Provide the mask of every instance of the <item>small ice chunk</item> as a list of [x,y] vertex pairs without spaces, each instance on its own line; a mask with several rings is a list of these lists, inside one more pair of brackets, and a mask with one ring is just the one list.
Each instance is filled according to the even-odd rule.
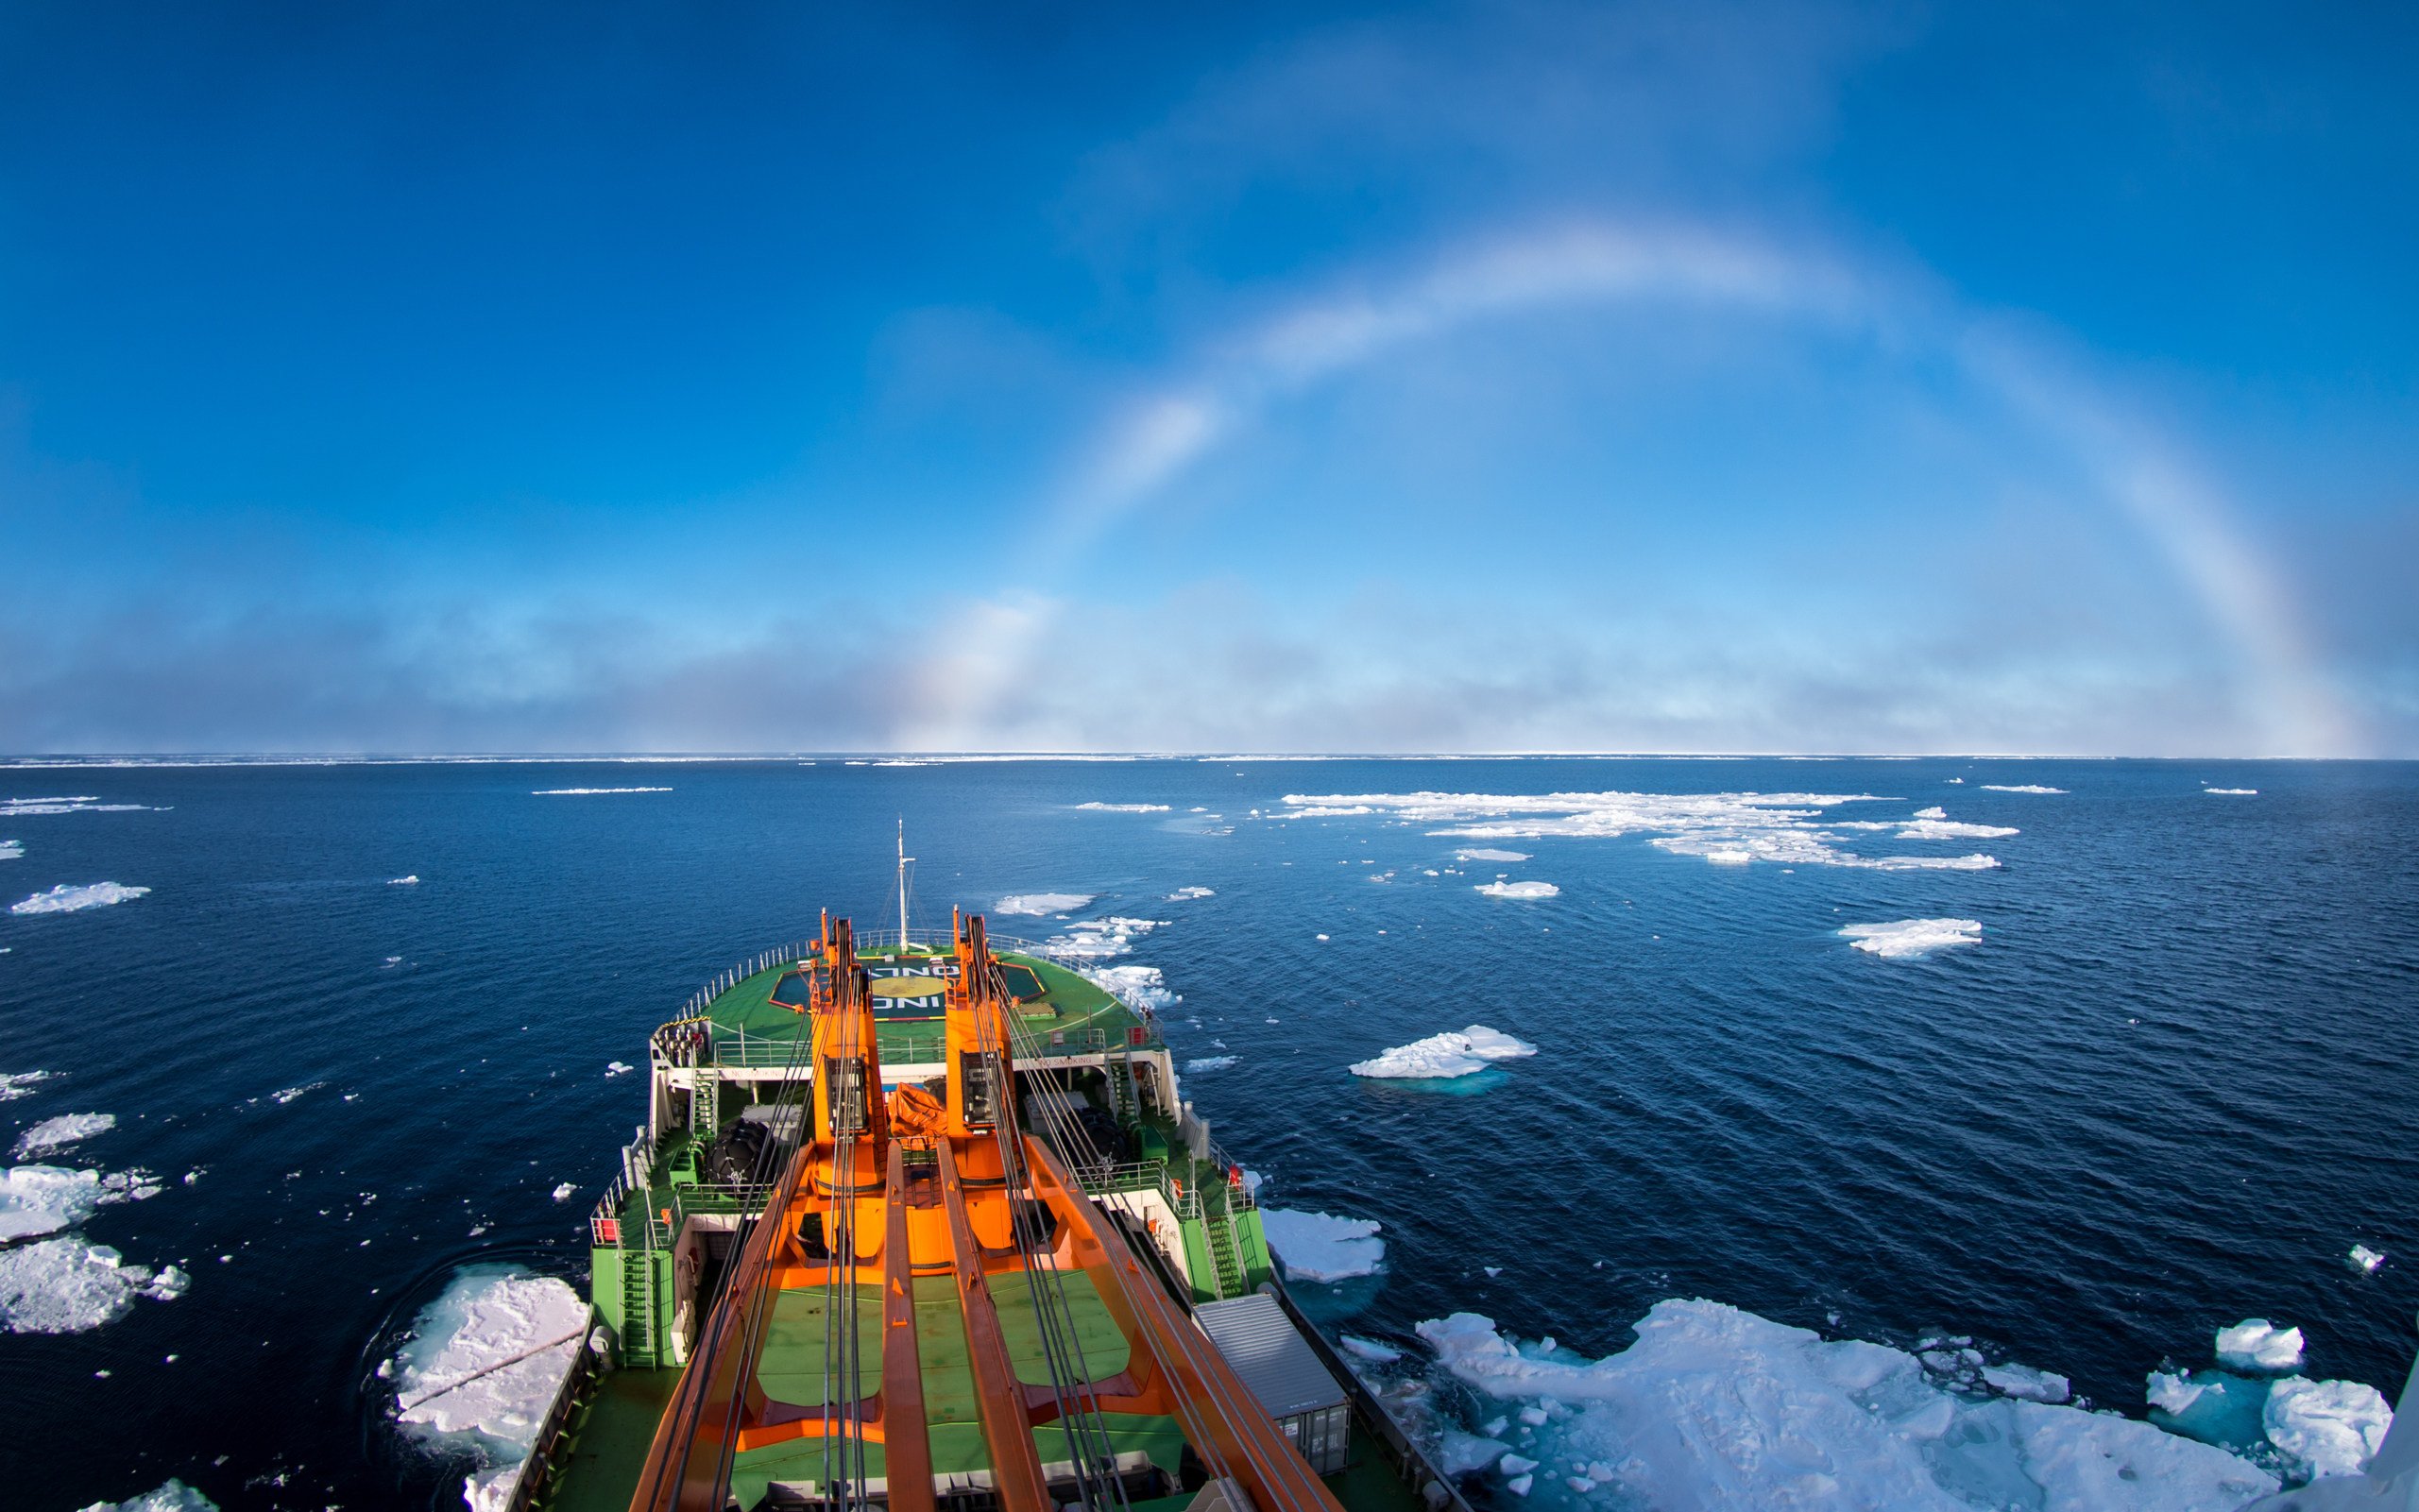
[[1506,1447],[1494,1438],[1448,1429],[1443,1435],[1439,1447],[1439,1468],[1448,1475],[1458,1476],[1488,1469],[1505,1453]]
[[392,886],[415,886],[419,884],[420,878],[415,874],[390,878],[387,885]]
[[2257,790],[2247,788],[2233,788],[2205,787],[2204,792],[2210,795],[2232,796],[2257,796]]
[[1889,960],[1916,959],[1933,950],[1979,943],[1984,929],[1979,921],[1952,918],[1905,920],[1894,923],[1855,924],[1838,929],[1837,934],[1851,941],[1853,948]]
[[574,1195],[577,1189],[573,1183],[566,1181],[559,1184],[553,1191],[553,1198],[556,1203],[566,1202]]
[[2154,1371],[2147,1376],[2145,1394],[2147,1404],[2172,1415],[2182,1415],[2209,1389],[2206,1385],[2191,1382],[2189,1372],[2172,1373]]
[[1184,1070],[1186,1075],[1210,1073],[1228,1068],[1238,1062],[1239,1057],[1232,1054],[1193,1059],[1186,1062]]
[[1097,801],[1090,801],[1073,806],[1077,810],[1140,814],[1170,811],[1170,806],[1164,804],[1137,803],[1115,803]]
[[1341,1217],[1317,1212],[1261,1208],[1262,1230],[1269,1247],[1284,1264],[1288,1278],[1318,1282],[1331,1282],[1374,1273],[1384,1258],[1385,1242],[1376,1237],[1382,1226],[1376,1221]]
[[2374,1386],[2352,1381],[2315,1381],[2293,1375],[2273,1385],[2263,1412],[2267,1436],[2275,1447],[2300,1463],[2314,1477],[2357,1475],[2382,1445],[2394,1415],[2381,1394]]
[[1340,1335],[1339,1342],[1345,1351],[1366,1361],[1377,1364],[1393,1363],[1403,1358],[1403,1351],[1377,1341],[1353,1335]]
[[2387,1257],[2384,1252],[2374,1250],[2361,1244],[2355,1244],[2348,1253],[2348,1263],[2356,1269],[2364,1274],[2374,1274]]
[[1979,787],[1984,790],[2010,793],[2044,795],[2061,795],[2067,793],[2067,790],[2050,786],[2027,784],[2023,785],[1983,784]]
[[112,1129],[115,1123],[114,1115],[106,1113],[72,1113],[60,1115],[36,1124],[22,1134],[15,1147],[15,1154],[19,1159],[61,1148]]
[[2298,1328],[2278,1329],[2263,1318],[2251,1318],[2231,1327],[2218,1329],[2216,1335],[2216,1355],[2222,1364],[2245,1370],[2282,1371],[2293,1369],[2302,1362],[2304,1336]]
[[[1507,1476],[1522,1476],[1533,1471],[1541,1464],[1539,1460],[1513,1453],[1506,1453],[1498,1462],[1498,1467]],[[1538,1421],[1543,1421],[1542,1414]]]
[[1515,1495],[1525,1497],[1529,1494],[1533,1482],[1533,1475],[1525,1473],[1511,1479],[1506,1483],[1506,1489]]
[[1522,1409],[1517,1416],[1521,1422],[1529,1427],[1542,1427],[1549,1419],[1549,1415],[1543,1407],[1534,1405]]
[[1214,890],[1203,886],[1185,886],[1177,889],[1167,896],[1167,901],[1190,901],[1207,898],[1215,895]]
[[2070,1394],[2070,1384],[2067,1377],[2012,1363],[1996,1366],[1985,1366],[1981,1372],[1985,1384],[2004,1396],[2039,1402],[2053,1404],[2065,1402]]
[[45,1071],[38,1070],[25,1073],[0,1073],[0,1101],[7,1101],[32,1095],[35,1089],[34,1084],[48,1079],[51,1074]]
[[616,1060],[609,1062],[605,1070],[605,1075],[609,1078],[628,1073],[634,1069],[631,1064]]
[[1491,1279],[1500,1276],[1504,1267],[1497,1266],[1482,1266],[1483,1273]]

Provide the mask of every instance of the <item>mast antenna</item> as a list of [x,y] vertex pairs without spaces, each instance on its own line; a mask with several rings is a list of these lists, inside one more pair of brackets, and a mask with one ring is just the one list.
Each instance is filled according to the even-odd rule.
[[908,943],[908,897],[907,866],[916,858],[907,855],[904,848],[904,824],[902,815],[898,820],[897,863],[898,915],[899,923],[899,950],[904,955]]

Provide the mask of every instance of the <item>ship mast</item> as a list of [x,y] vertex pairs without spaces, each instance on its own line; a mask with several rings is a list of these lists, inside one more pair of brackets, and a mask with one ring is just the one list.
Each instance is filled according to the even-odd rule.
[[902,815],[898,823],[897,863],[898,915],[899,923],[899,948],[903,954],[908,944],[908,907],[907,866],[915,859],[904,852],[904,824]]

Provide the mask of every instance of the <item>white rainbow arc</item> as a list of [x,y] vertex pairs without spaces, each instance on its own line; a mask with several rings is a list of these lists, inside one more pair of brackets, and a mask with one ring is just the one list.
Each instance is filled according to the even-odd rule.
[[[1586,220],[1462,243],[1407,277],[1368,280],[1303,301],[1208,352],[1184,378],[1136,398],[1102,430],[1033,533],[1028,583],[1041,581],[1231,438],[1257,413],[1391,352],[1484,321],[1557,306],[1662,300],[1866,328],[1902,348],[1946,355],[1970,381],[2074,455],[2103,497],[2144,535],[2231,642],[2266,722],[2271,755],[2325,756],[2357,754],[2363,744],[2358,723],[2337,697],[2288,586],[2246,538],[2220,493],[2109,393],[2055,365],[1985,316],[1915,291],[1915,280],[1884,277],[1823,252],[1786,250],[1763,240],[1698,226]],[[980,676],[1015,666],[1051,622],[1048,601],[1031,596],[1013,603],[980,603],[942,625],[916,683],[920,714],[904,744],[939,749],[976,739],[997,704]]]

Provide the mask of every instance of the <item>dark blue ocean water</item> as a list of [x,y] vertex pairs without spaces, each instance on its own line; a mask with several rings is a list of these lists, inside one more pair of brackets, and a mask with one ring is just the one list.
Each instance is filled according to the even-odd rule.
[[[1660,1298],[1702,1295],[1827,1332],[1897,1342],[1946,1329],[2073,1378],[2080,1393],[2138,1414],[2144,1372],[2167,1361],[2205,1366],[2216,1326],[2261,1315],[2306,1330],[2311,1373],[2399,1385],[2419,1290],[2419,767],[2391,764],[1639,760],[1017,763],[884,768],[826,762],[151,768],[8,773],[0,790],[154,807],[0,820],[26,854],[0,864],[6,902],[61,882],[145,885],[147,897],[76,914],[0,917],[0,1071],[59,1074],[0,1110],[0,1135],[63,1112],[114,1113],[118,1127],[58,1158],[169,1177],[162,1196],[100,1211],[80,1232],[143,1264],[182,1263],[192,1290],[78,1335],[0,1334],[0,1502],[43,1512],[128,1496],[179,1475],[229,1508],[443,1505],[459,1481],[392,1439],[370,1372],[401,1323],[464,1262],[506,1258],[578,1276],[587,1205],[641,1111],[639,1079],[605,1077],[714,968],[811,929],[818,907],[887,917],[894,824],[908,821],[920,924],[1035,889],[1098,894],[1093,909],[1167,920],[1125,960],[1159,967],[1184,1005],[1167,1017],[1180,1054],[1240,1058],[1186,1084],[1230,1150],[1271,1178],[1270,1202],[1382,1219],[1390,1249],[1381,1277],[1334,1289],[1321,1305],[1379,1335],[1461,1307],[1601,1355]],[[2003,866],[1969,872],[1713,864],[1629,838],[1457,841],[1377,815],[1255,822],[1287,794],[1422,791],[1861,792],[2022,833],[1947,845],[1859,839],[1874,854],[1993,853]],[[1354,1079],[1342,1067],[1387,1046],[1477,1021],[1540,1045],[1466,1096]],[[1848,949],[1841,925],[1941,915],[1982,921],[1982,943],[1897,962]],[[1497,869],[1559,884],[1558,899],[1507,903],[1473,889]],[[1508,845],[1534,860],[1430,878],[1468,843]],[[533,797],[533,789],[639,785],[674,790],[616,797]],[[2393,1256],[2374,1277],[2344,1264],[2355,1241]],[[1167,804],[1150,814],[1079,810],[1082,802]],[[1985,782],[2058,786],[2062,796],[1985,792]]]

